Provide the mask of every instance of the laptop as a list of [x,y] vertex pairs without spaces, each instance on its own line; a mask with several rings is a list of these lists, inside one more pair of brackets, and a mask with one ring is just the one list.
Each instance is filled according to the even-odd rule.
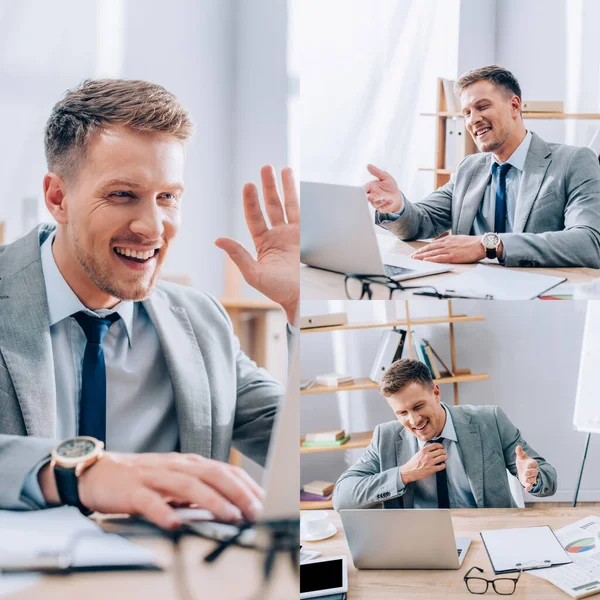
[[450,511],[445,509],[341,509],[340,513],[345,533],[355,566],[359,569],[459,569],[471,543],[471,538],[455,538]]
[[392,254],[381,256],[374,227],[368,206],[367,196],[363,188],[310,182],[301,182],[301,262],[309,266],[340,273],[350,273],[362,275],[385,275],[397,281],[401,281],[450,271],[454,268],[449,265],[421,261],[397,254]]
[[[265,495],[261,520],[299,519],[298,502],[298,491],[300,487],[299,469],[289,467],[298,463],[298,447],[294,442],[298,437],[298,417],[300,404],[299,375],[299,343],[290,349],[290,355],[286,393],[277,413],[269,446],[263,483]],[[185,508],[177,510],[189,528],[197,533],[216,539],[226,540],[238,532],[238,527],[234,524],[215,522],[213,514],[206,510]],[[239,540],[240,545],[261,545],[265,544],[264,532],[253,529],[246,529]]]

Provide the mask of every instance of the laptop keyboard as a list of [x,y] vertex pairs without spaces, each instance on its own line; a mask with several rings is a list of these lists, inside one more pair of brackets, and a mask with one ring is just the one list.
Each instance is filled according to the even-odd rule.
[[415,271],[412,269],[401,267],[390,265],[384,265],[384,269],[385,273],[388,277],[392,277],[405,274],[412,273]]

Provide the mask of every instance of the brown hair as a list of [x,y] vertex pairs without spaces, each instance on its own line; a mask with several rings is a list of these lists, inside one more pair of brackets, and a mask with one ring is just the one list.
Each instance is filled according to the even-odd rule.
[[504,68],[497,65],[491,65],[469,71],[461,76],[455,83],[455,91],[459,96],[465,88],[479,81],[484,80],[490,81],[500,88],[511,95],[517,95],[521,100],[521,88],[516,78],[511,72]]
[[429,368],[423,363],[417,360],[409,359],[402,359],[394,362],[383,374],[379,387],[380,393],[387,398],[399,392],[412,383],[417,383],[432,388],[433,386],[433,380]]
[[84,80],[77,88],[67,91],[62,99],[54,106],[46,125],[44,143],[48,169],[63,177],[72,175],[81,163],[91,139],[104,129],[112,125],[126,126],[138,132],[151,133],[165,133],[185,142],[193,133],[193,123],[188,112],[180,103],[175,96],[159,85],[139,80],[115,79]]

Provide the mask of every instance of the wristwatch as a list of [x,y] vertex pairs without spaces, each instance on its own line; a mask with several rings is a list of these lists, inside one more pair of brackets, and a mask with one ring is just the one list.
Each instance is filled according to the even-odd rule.
[[90,436],[79,436],[65,440],[53,449],[51,453],[51,467],[54,472],[58,493],[62,504],[77,506],[83,514],[88,515],[92,512],[80,502],[78,488],[78,478],[90,467],[103,457],[104,443]]
[[492,259],[497,258],[497,250],[501,240],[500,239],[497,233],[489,232],[485,233],[482,239],[482,243],[485,249],[486,253],[486,257]]

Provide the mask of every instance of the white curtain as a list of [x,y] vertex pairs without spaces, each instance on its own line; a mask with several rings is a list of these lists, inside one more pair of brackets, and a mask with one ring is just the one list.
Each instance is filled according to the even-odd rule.
[[417,169],[432,166],[435,140],[434,117],[421,117],[419,113],[435,111],[437,77],[454,77],[456,67],[459,5],[457,1],[443,2],[436,0],[379,0],[372,2],[357,0],[302,0],[296,25],[300,38],[302,130],[301,166],[303,180],[359,185],[368,178],[366,164],[371,162],[390,170],[399,180],[402,190],[409,195],[431,192],[432,176]]

